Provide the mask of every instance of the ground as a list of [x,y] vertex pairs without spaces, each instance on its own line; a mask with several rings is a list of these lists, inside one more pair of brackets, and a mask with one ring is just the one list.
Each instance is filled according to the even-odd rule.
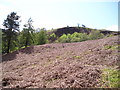
[[62,87],[63,88],[74,87],[78,88],[85,87],[94,87],[92,88],[98,87],[102,87],[104,83],[101,82],[102,72],[103,69],[110,67],[114,68],[118,68],[117,63],[118,65],[118,51],[117,49],[118,39],[117,35],[112,37],[105,38],[103,39],[95,40],[91,40],[82,42],[72,43],[58,43],[41,45],[29,47],[20,50],[4,55],[3,56],[3,62],[1,62],[3,70],[2,84],[4,88],[54,88],[58,88]]

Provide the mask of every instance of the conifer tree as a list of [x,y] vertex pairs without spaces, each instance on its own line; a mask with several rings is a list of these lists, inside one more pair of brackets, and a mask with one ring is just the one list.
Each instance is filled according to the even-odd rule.
[[10,15],[7,16],[6,20],[4,20],[3,25],[5,28],[3,29],[2,30],[3,35],[2,36],[3,40],[2,38],[3,41],[1,42],[4,42],[2,46],[3,48],[4,46],[3,52],[6,53],[6,52],[9,53],[11,49],[15,46],[15,41],[17,40],[16,36],[17,37],[19,30],[19,25],[20,27],[19,22],[20,22],[19,19],[21,17],[16,14],[18,13],[12,12],[11,11]]

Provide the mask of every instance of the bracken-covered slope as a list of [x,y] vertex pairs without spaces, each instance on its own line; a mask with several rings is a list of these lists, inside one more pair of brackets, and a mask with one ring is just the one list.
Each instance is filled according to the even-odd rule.
[[3,62],[0,63],[3,67],[3,74],[2,83],[3,87],[8,88],[57,88],[61,87],[63,88],[74,87],[78,88],[85,87],[100,87],[102,86],[101,79],[102,69],[106,68],[107,67],[111,67],[115,68],[117,66],[118,60],[118,52],[117,48],[118,38],[117,36],[113,36],[115,37],[110,37],[102,39],[96,40],[91,40],[82,42],[74,43],[63,43],[48,44],[36,46],[28,47],[3,56]]

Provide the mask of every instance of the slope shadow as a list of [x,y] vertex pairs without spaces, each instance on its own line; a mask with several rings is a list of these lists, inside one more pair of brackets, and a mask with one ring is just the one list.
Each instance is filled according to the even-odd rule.
[[5,61],[9,61],[15,59],[17,54],[18,54],[18,51],[14,51],[14,52],[3,55],[2,56],[2,61],[1,59],[0,63]]
[[30,54],[33,52],[34,52],[34,46],[30,46],[32,47],[23,48],[19,50],[13,52],[3,55],[2,56],[2,60],[0,60],[0,63],[6,61],[10,61],[16,59],[17,55],[17,54],[21,53]]
[[34,46],[30,46],[30,47],[23,48],[19,50],[18,51],[22,53],[29,54],[33,53],[34,51]]

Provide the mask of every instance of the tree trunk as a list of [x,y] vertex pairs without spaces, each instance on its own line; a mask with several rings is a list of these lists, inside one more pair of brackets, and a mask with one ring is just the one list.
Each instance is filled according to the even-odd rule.
[[27,47],[28,43],[28,41],[26,39],[25,47]]
[[8,42],[7,48],[8,46],[7,50],[7,53],[9,53],[10,49],[11,41],[11,37],[9,37]]
[[27,30],[27,36],[25,44],[25,48],[26,46],[27,48],[29,41],[28,38],[29,40],[28,33],[29,35],[29,30]]
[[9,33],[7,39],[8,39],[7,52],[8,53],[9,53],[11,44],[11,40],[12,36],[11,33],[12,35],[12,29],[9,29]]
[[25,44],[25,47],[29,46],[28,45],[28,36],[27,36]]

